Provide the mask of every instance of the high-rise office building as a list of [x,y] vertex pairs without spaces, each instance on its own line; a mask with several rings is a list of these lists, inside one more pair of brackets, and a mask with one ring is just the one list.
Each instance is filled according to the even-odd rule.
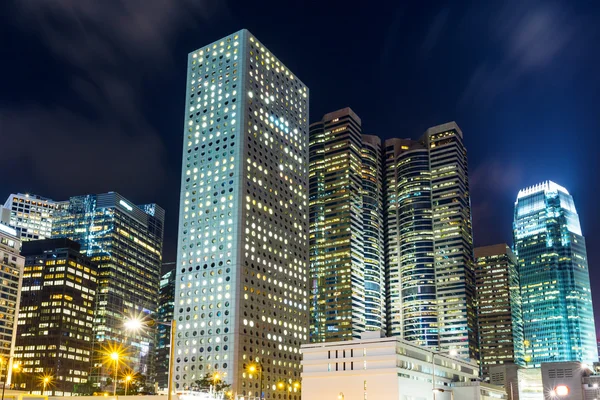
[[464,145],[462,132],[455,122],[429,128],[419,140],[393,139],[385,141],[385,184],[386,246],[388,325],[388,332],[423,345],[437,347],[444,352],[455,352],[461,357],[475,358],[478,349],[475,301],[475,285],[471,212],[466,149]]
[[64,237],[79,242],[82,252],[98,265],[98,284],[94,325],[94,369],[91,377],[94,384],[101,387],[107,385],[108,373],[113,367],[108,363],[103,363],[102,352],[109,347],[120,346],[126,353],[120,365],[134,371],[143,378],[153,375],[152,369],[155,334],[154,329],[142,329],[138,331],[126,331],[125,322],[131,318],[152,317],[157,310],[163,239],[164,210],[155,204],[137,206],[117,193],[111,192],[103,194],[71,197],[67,205],[59,211],[53,225],[53,237]]
[[480,363],[483,377],[489,377],[490,368],[496,365],[508,363],[519,365],[524,365],[523,328],[520,289],[516,258],[506,243],[475,248],[477,300],[477,307]]
[[311,341],[319,342],[357,339],[366,330],[382,330],[385,325],[385,311],[383,251],[383,205],[381,143],[379,137],[361,134],[361,120],[349,107],[325,115],[320,121],[310,125],[309,187],[310,255],[310,287]]
[[432,224],[431,181],[428,149],[422,142],[406,139],[390,139],[385,141],[386,219],[386,246],[388,334],[398,336],[421,345],[436,348],[439,344],[437,321],[437,310],[433,229]]
[[365,309],[365,330],[380,331],[385,329],[386,324],[384,245],[383,192],[383,170],[382,145],[379,137],[372,135],[362,135],[361,159],[362,163],[362,214],[364,277]]
[[80,245],[68,239],[49,239],[24,242],[21,253],[25,258],[25,262],[18,320],[17,337],[14,356],[21,364],[23,373],[14,375],[13,381],[19,388],[36,393],[41,394],[40,377],[51,377],[51,384],[47,385],[44,395],[59,396],[69,396],[78,392],[78,386],[86,386],[92,365],[92,349],[94,309],[98,275],[97,266],[86,256],[80,253]]
[[551,181],[547,181],[524,189],[519,192],[515,203],[513,229],[514,237],[514,248],[518,261],[523,309],[525,356],[526,367],[538,367],[544,362],[577,361],[591,365],[598,360],[598,354],[585,241],[573,199],[566,189]]
[[10,374],[16,336],[16,318],[19,308],[20,294],[24,262],[24,257],[20,255],[20,251],[21,243],[17,236],[17,231],[13,228],[0,223],[0,268],[1,272],[0,289],[0,296],[2,300],[0,302],[0,358],[3,360],[0,369],[4,369],[4,373]]
[[[275,395],[278,382],[300,378],[300,345],[308,339],[307,275],[308,271],[308,88],[247,30],[242,30],[189,53],[188,62],[177,265],[177,280],[174,311],[177,324],[175,371],[175,386],[180,389],[189,387],[208,373],[218,372],[224,382],[232,385],[232,390],[240,396],[260,396],[261,389],[269,399]],[[295,393],[291,399],[300,399]]]
[[19,194],[10,194],[3,207],[0,205],[0,214],[4,215],[8,219],[5,223],[16,229],[17,235],[21,241],[44,239],[51,237],[53,216],[64,202],[58,202],[33,194]]
[[[168,388],[169,359],[170,355],[171,326],[159,324],[156,328],[156,337],[155,366],[156,382],[161,390]],[[155,319],[165,324],[169,323],[173,320],[174,314],[173,312],[174,304],[176,276],[175,270],[171,270],[162,275],[160,282],[160,288],[158,306],[158,310]],[[176,263],[164,263],[163,270],[167,264],[174,268]]]

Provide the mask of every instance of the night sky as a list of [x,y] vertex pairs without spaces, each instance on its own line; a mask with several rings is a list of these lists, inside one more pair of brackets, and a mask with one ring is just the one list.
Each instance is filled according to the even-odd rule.
[[513,203],[520,188],[550,179],[565,187],[573,194],[587,244],[596,315],[600,317],[600,215],[598,211],[600,110],[600,50],[599,6],[593,2],[512,1],[434,2],[321,1],[129,0],[9,0],[0,5],[0,45],[2,49],[0,103],[0,203],[12,192],[30,192],[62,201],[73,195],[117,191],[137,204],[155,202],[167,209],[164,261],[175,261],[184,110],[187,53],[244,27],[251,31],[310,88],[311,121],[319,120],[323,114],[349,105],[362,119],[364,132],[382,137],[419,137],[428,127],[455,119],[462,129],[469,154],[475,245],[511,242]]

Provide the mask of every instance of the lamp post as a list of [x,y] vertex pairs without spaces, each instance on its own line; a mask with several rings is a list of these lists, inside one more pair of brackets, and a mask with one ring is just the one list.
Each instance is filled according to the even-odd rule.
[[[0,355],[0,378],[2,378],[2,372],[5,366],[6,368],[6,372],[3,378],[3,385],[1,399],[4,400],[5,393],[5,389],[7,382],[8,375],[9,369],[9,362],[2,357]],[[18,363],[14,363],[13,365],[12,363],[12,368],[16,373],[19,369],[19,365]]]
[[143,329],[145,327],[151,327],[155,325],[166,326],[170,326],[169,356],[168,377],[168,400],[172,400],[173,385],[172,387],[174,368],[174,357],[175,353],[174,348],[176,325],[176,321],[172,320],[170,323],[158,321],[153,319],[149,319],[129,318],[124,324],[125,328],[129,330],[136,331]]
[[[2,393],[1,399],[4,400],[5,391],[5,387],[6,387],[9,369],[9,366],[1,356],[0,358],[0,376],[1,374],[2,366],[6,364],[6,373],[4,377]],[[21,366],[17,363],[13,363],[11,368],[14,372],[18,372]]]
[[263,400],[263,368],[262,363],[258,362],[257,363],[250,365],[248,369],[250,373],[259,372],[260,374],[260,399]]
[[113,396],[117,397],[116,396],[116,394],[118,375],[118,364],[119,358],[120,356],[118,352],[112,352],[110,356],[114,363],[115,372],[114,373],[115,377],[114,378],[114,385]]
[[345,397],[343,392],[340,392],[338,395],[338,400],[345,400]]
[[215,372],[212,377],[213,384],[211,386],[212,391],[216,394],[217,390],[217,384],[221,377],[219,373],[217,372]]
[[128,387],[133,378],[133,376],[129,374],[125,376],[125,394],[123,395],[127,396]]
[[[438,389],[436,388],[435,377],[435,360],[436,352],[432,350],[432,384],[433,400],[437,399],[436,398],[436,393],[444,392],[444,390],[442,389]],[[456,357],[458,353],[457,350],[453,349],[446,354],[452,357]],[[442,355],[446,353],[438,353]],[[453,392],[451,392],[452,394],[452,399],[453,397]]]
[[49,376],[44,376],[42,379],[42,383],[43,387],[41,395],[42,394],[43,396],[46,390],[47,385],[50,383],[51,379]]

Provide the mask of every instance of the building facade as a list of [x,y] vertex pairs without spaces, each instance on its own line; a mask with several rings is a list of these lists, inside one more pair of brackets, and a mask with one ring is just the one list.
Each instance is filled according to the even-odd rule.
[[137,206],[116,192],[71,197],[66,206],[58,213],[53,226],[53,238],[68,238],[79,243],[82,252],[98,265],[98,290],[94,322],[94,366],[91,377],[94,385],[101,388],[108,387],[113,363],[106,362],[105,352],[116,349],[124,351],[121,367],[135,371],[142,379],[152,376],[155,333],[153,329],[143,329],[137,332],[126,330],[125,323],[128,319],[151,317],[156,313],[160,278],[163,238],[164,210],[155,204]]
[[385,281],[384,246],[383,189],[383,169],[382,146],[380,138],[376,136],[362,134],[361,158],[362,164],[362,217],[364,277],[365,313],[365,331],[377,331],[384,330],[386,326]]
[[386,247],[388,334],[401,337],[417,344],[437,348],[439,344],[435,270],[434,241],[432,221],[431,180],[428,149],[422,142],[406,139],[391,139],[385,141],[386,219]]
[[366,330],[382,330],[385,325],[385,290],[383,256],[383,208],[381,142],[377,136],[361,135],[361,119],[348,107],[325,115],[320,121],[310,125],[309,188],[310,260],[310,290],[311,342],[347,340],[358,338]]
[[17,230],[17,235],[21,241],[45,239],[51,237],[53,216],[64,202],[58,202],[33,194],[20,194],[11,194],[6,201],[3,207],[0,206],[0,214],[6,213],[8,220],[6,223]]
[[381,338],[378,332],[365,332],[362,339],[347,341],[309,344],[302,346],[303,357],[302,390],[302,399],[332,399],[357,400],[371,399],[402,400],[446,400],[507,399],[506,392],[501,387],[480,382],[477,364],[434,351],[396,337]]
[[[171,325],[158,325],[156,328],[157,340],[156,338],[155,366],[156,382],[160,390],[168,388],[169,360],[170,355]],[[162,275],[160,282],[160,288],[157,314],[156,319],[164,323],[170,323],[173,319],[174,315],[173,311],[174,307],[175,289],[176,280],[175,279],[176,274],[174,270],[171,270]],[[168,263],[175,267],[174,263]],[[165,264],[162,265],[164,270]]]
[[524,365],[523,327],[520,288],[516,257],[505,243],[476,248],[474,252],[476,261],[477,305],[480,362],[483,378],[489,377],[490,367],[498,364],[511,363],[520,366]]
[[419,344],[438,348],[444,352],[456,352],[463,358],[477,358],[478,344],[475,302],[475,278],[470,199],[466,149],[464,145],[462,132],[455,122],[428,128],[419,140],[395,139],[385,140],[385,205],[387,286],[388,332]]
[[0,297],[3,299],[0,302],[0,357],[3,361],[0,365],[0,369],[4,369],[4,373],[10,374],[14,351],[17,330],[16,325],[20,299],[20,295],[24,263],[24,257],[20,255],[21,242],[18,238],[16,229],[0,223],[0,268],[1,272],[0,289]]
[[189,388],[208,373],[217,372],[238,396],[274,396],[277,382],[299,379],[300,370],[300,345],[308,340],[308,195],[308,88],[247,30],[242,30],[190,53],[188,59],[187,81],[175,301],[174,313],[177,324],[175,372],[175,386],[179,389]]
[[577,361],[591,365],[598,360],[598,354],[585,242],[572,196],[562,187],[553,182],[548,181],[519,191],[515,204],[513,230],[514,236],[514,249],[518,260],[523,310],[525,360],[527,367],[538,367],[544,362]]
[[24,242],[21,253],[25,258],[25,263],[21,293],[15,356],[22,366],[21,373],[15,375],[13,381],[21,389],[41,394],[40,377],[51,377],[51,384],[47,385],[44,395],[53,396],[69,396],[79,393],[87,393],[80,389],[87,384],[92,365],[93,324],[98,273],[96,265],[86,256],[80,253],[80,245],[68,239],[47,239]]

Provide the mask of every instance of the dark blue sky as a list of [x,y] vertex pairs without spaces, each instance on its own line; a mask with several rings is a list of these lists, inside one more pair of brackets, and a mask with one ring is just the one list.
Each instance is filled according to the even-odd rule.
[[563,1],[403,2],[326,1],[310,2],[195,0],[13,0],[0,5],[0,33],[2,50],[0,104],[0,200],[12,192],[30,192],[62,200],[72,195],[117,191],[138,203],[156,202],[167,210],[165,261],[175,259],[186,61],[187,53],[238,29],[248,28],[310,88],[311,121],[319,119],[325,113],[348,105],[361,116],[365,133],[388,137],[419,137],[427,127],[455,119],[463,130],[469,154],[475,241],[479,245],[511,240],[512,206],[519,188],[549,179],[566,187],[574,197],[586,239],[597,313],[600,316],[600,218],[597,202],[600,187],[598,151],[600,129],[599,8],[594,2]]

